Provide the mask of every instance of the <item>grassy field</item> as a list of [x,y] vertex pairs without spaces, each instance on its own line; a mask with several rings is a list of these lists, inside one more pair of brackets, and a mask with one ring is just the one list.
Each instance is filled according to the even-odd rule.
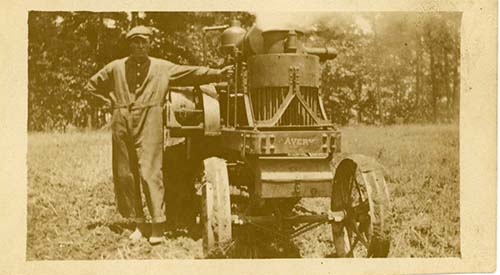
[[[129,259],[202,258],[201,240],[178,234],[169,235],[166,243],[159,246],[150,246],[145,239],[135,243],[128,241],[127,236],[131,232],[130,223],[118,215],[115,209],[111,170],[110,132],[60,134],[34,133],[29,135],[28,150],[28,217],[27,260],[98,259]],[[454,125],[433,125],[421,126],[404,126],[347,128],[342,130],[342,148],[344,152],[362,153],[374,157],[386,167],[390,174],[388,181],[392,201],[394,222],[392,229],[391,257],[460,257],[459,166],[459,149],[458,127]],[[302,257],[321,257],[332,252],[329,229],[321,227],[296,239],[296,243]],[[303,201],[304,205],[327,205],[327,200],[315,200]]]

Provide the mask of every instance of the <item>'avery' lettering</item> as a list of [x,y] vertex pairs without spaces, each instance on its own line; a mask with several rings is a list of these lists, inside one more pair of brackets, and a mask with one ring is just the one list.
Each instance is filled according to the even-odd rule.
[[314,138],[293,138],[287,137],[284,143],[286,145],[310,145],[314,143],[316,139]]

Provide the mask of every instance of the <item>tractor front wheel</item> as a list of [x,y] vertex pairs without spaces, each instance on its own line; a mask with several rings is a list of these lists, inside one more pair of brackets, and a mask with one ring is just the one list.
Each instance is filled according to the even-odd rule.
[[201,190],[201,219],[203,227],[202,231],[203,235],[203,251],[205,257],[224,257],[232,238],[231,219],[230,194],[228,174],[225,160],[217,157],[211,157],[203,160],[199,177],[197,177],[197,185]]
[[335,170],[331,204],[331,211],[338,217],[332,224],[333,241],[337,257],[388,257],[390,245],[390,227],[391,213],[389,197],[382,167],[372,160],[361,156],[356,162],[351,159],[345,159],[341,161]]

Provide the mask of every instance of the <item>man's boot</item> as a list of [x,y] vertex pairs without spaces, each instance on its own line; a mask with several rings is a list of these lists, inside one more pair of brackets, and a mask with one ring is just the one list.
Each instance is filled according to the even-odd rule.
[[151,245],[155,245],[159,244],[164,241],[163,232],[163,224],[161,223],[152,223],[152,233],[150,239],[149,237],[149,242]]

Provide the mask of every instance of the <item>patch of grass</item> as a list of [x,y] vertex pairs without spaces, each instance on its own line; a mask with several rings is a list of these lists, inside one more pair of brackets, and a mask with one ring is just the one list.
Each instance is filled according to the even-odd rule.
[[389,175],[388,181],[393,209],[393,218],[391,256],[404,257],[460,257],[459,166],[459,144],[458,125],[433,125],[415,126],[369,127],[343,130],[343,149],[347,152],[358,152],[373,157],[387,168]]
[[[109,132],[88,132],[63,134],[29,133],[28,150],[28,217],[27,260],[140,259],[183,258],[202,258],[201,241],[182,236],[168,238],[167,243],[152,248],[145,239],[132,244],[128,239],[132,228],[126,219],[121,218],[115,209],[111,169],[111,138]],[[373,157],[385,166],[390,174],[388,182],[393,207],[394,223],[392,229],[391,257],[447,257],[460,255],[459,221],[459,180],[458,127],[454,125],[433,125],[421,126],[404,126],[348,128],[342,130],[342,148],[344,152],[361,153]],[[331,252],[331,235],[328,227],[321,227],[298,238],[296,242],[303,257],[321,257]],[[329,205],[326,199],[319,199],[319,204],[312,200],[304,200],[303,205]]]
[[109,132],[91,132],[87,133],[56,134],[40,133],[29,134],[28,155],[28,217],[27,260],[52,260],[71,259],[75,260],[92,259],[129,259],[189,258],[202,257],[201,240],[194,240],[182,237],[169,240],[166,245],[151,247],[145,239],[135,243],[129,242],[128,237],[132,229],[129,222],[118,214],[115,208],[111,169],[111,137]]

